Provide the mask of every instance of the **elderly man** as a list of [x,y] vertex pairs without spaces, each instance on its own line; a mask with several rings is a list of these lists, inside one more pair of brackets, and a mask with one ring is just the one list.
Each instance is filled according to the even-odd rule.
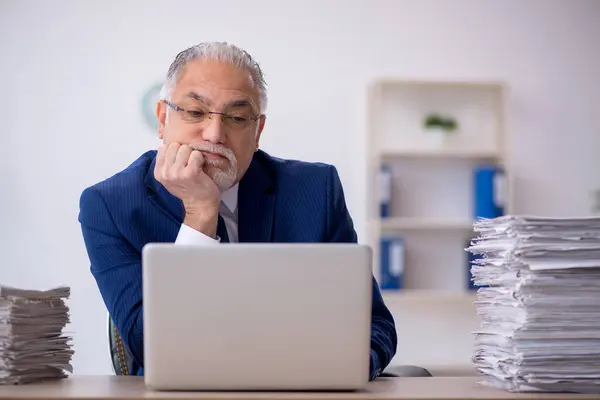
[[[149,242],[170,242],[201,245],[215,245],[225,242],[356,242],[357,238],[336,169],[330,165],[278,159],[259,150],[259,140],[264,127],[267,98],[266,86],[261,69],[248,53],[227,43],[203,43],[182,51],[170,66],[157,108],[158,134],[163,143],[158,149],[146,152],[123,171],[83,191],[80,201],[80,221],[93,275],[108,310],[134,360],[133,374],[144,375],[141,249]],[[373,278],[371,354],[369,375],[372,380],[386,367],[395,353],[397,341],[394,320],[384,303],[377,284]]]

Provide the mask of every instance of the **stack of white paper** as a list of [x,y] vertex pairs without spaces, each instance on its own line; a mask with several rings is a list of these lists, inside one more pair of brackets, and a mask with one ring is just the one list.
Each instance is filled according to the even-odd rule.
[[64,300],[70,296],[70,288],[62,287],[47,291],[41,291],[23,290],[4,286],[0,286],[0,384],[18,384],[50,379],[58,379],[66,377],[66,371],[72,372],[71,361],[73,353],[70,342],[71,338],[64,335],[62,330],[69,321],[69,309]]
[[484,377],[482,384],[517,391],[548,391],[600,393],[600,217],[568,219],[507,216],[477,221],[473,227],[478,234],[467,250],[483,257],[474,261],[471,267],[474,283],[485,287],[478,289],[476,305],[481,321],[481,330],[475,333],[475,352],[473,360],[478,370]]

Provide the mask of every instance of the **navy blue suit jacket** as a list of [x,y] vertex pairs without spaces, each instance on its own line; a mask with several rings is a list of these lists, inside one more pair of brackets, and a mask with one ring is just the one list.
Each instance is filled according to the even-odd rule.
[[[109,313],[134,359],[134,374],[143,375],[143,314],[141,252],[144,245],[151,242],[175,242],[184,217],[184,209],[181,201],[166,190],[154,177],[156,151],[152,150],[144,154],[124,170],[105,180],[84,190],[81,196],[79,218],[92,272]],[[257,151],[248,170],[240,182],[238,194],[238,225],[240,242],[357,242],[357,237],[346,204],[340,180],[335,167],[326,164],[276,159],[261,151]],[[370,379],[374,379],[388,364],[396,351],[397,339],[394,321],[383,301],[378,285],[373,278]]]

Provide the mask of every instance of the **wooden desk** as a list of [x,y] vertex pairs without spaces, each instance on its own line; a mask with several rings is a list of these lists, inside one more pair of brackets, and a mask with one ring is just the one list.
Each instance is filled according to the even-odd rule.
[[133,399],[189,399],[212,400],[340,400],[399,400],[418,399],[422,400],[475,399],[599,399],[600,395],[546,394],[518,394],[482,387],[476,384],[476,377],[404,378],[383,378],[369,383],[365,390],[358,392],[331,392],[327,393],[315,392],[272,393],[256,392],[155,392],[146,390],[142,377],[93,376],[73,376],[66,380],[18,386],[0,386],[0,399],[30,399],[34,400],[65,399],[108,399],[112,400]]

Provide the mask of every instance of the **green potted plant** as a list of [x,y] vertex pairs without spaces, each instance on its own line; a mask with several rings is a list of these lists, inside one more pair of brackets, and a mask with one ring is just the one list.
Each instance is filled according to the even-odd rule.
[[449,134],[457,130],[458,128],[458,124],[456,120],[452,117],[444,116],[438,113],[433,112],[429,114],[424,118],[423,125],[425,130],[429,136],[435,137],[435,139],[439,145],[442,145]]
[[432,113],[432,114],[427,115],[424,122],[426,129],[430,130],[434,130],[442,128],[444,125],[444,118],[440,115],[436,113]]

